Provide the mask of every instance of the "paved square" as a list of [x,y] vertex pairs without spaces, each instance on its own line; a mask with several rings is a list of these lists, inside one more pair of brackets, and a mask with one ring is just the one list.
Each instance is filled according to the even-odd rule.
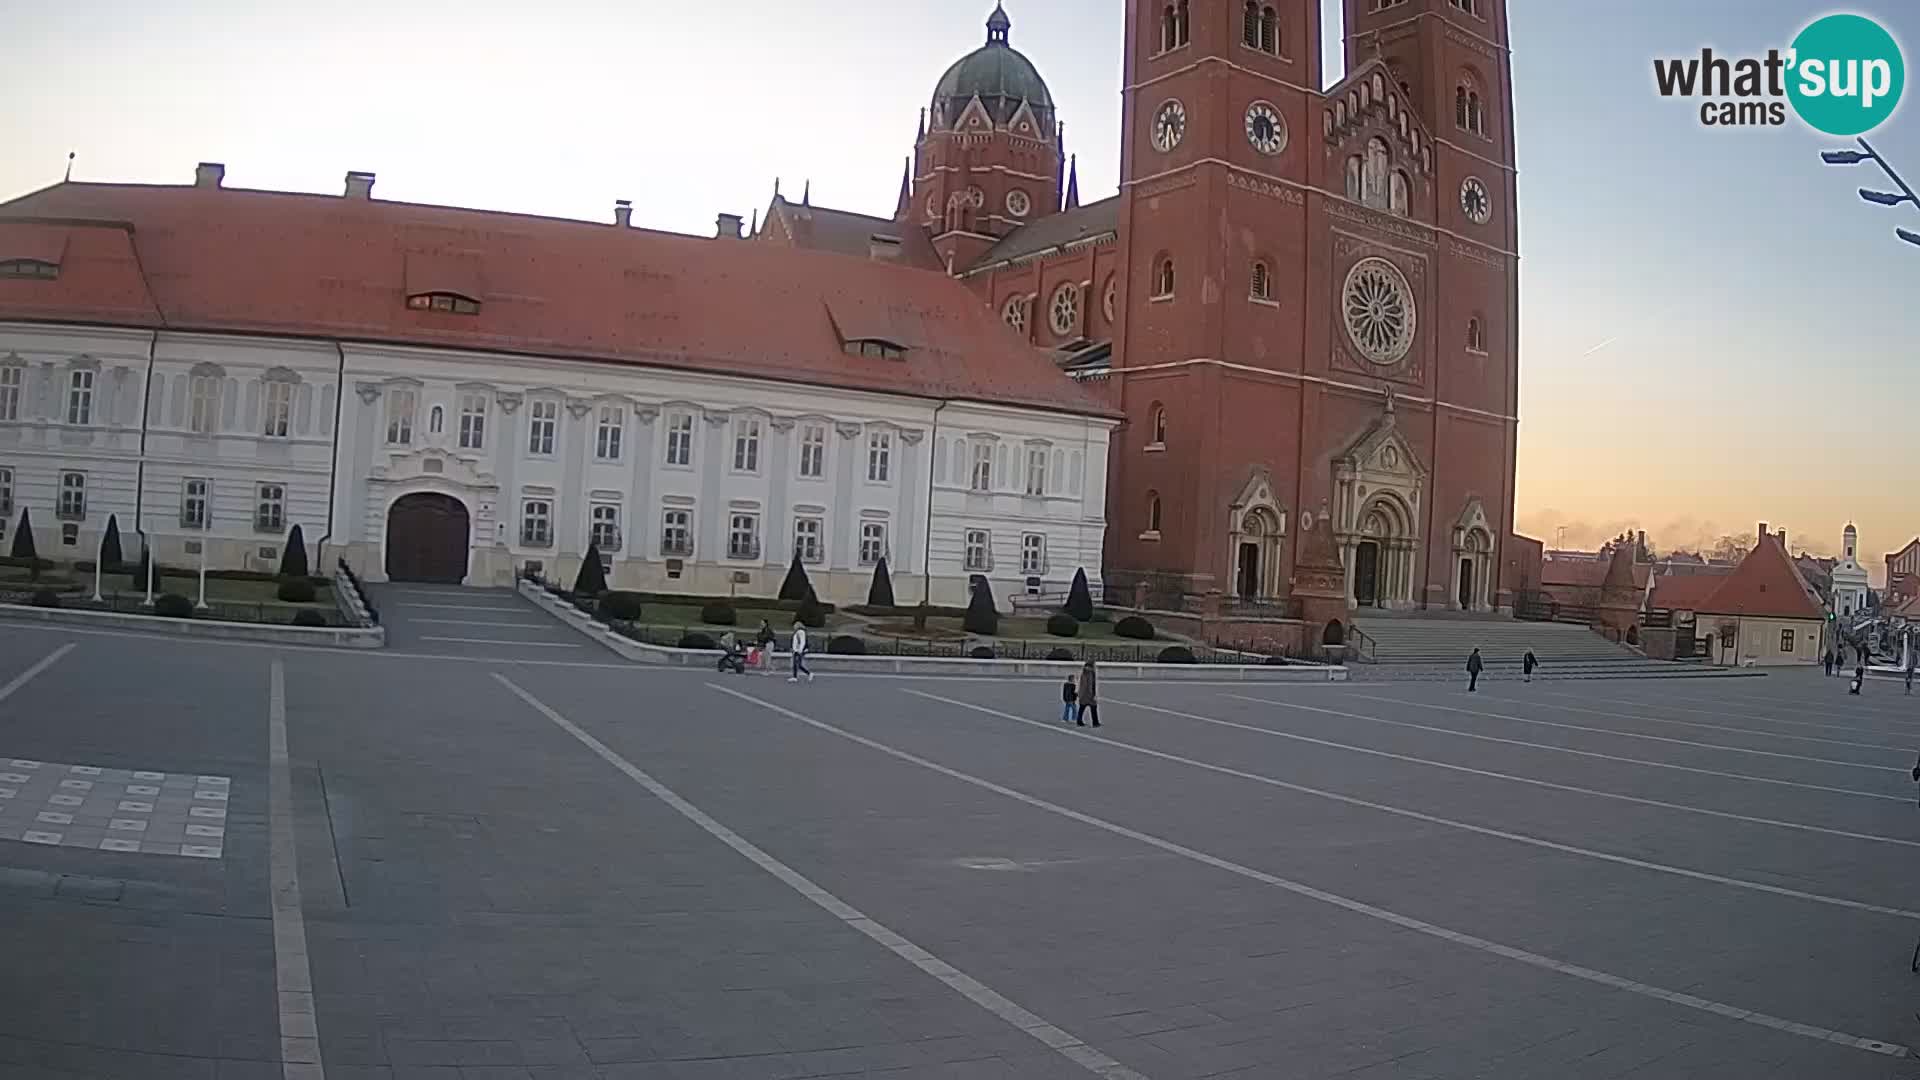
[[223,855],[225,810],[231,779],[218,774],[178,774],[16,758],[0,758],[0,811],[0,840],[135,853],[218,859]]
[[[1920,708],[1887,685],[1850,699],[1840,681],[1789,672],[1758,679],[1461,685],[1370,681],[1338,686],[1102,682],[1102,728],[1060,726],[1053,682],[832,677],[805,684],[488,651],[434,659],[416,642],[376,656],[130,638],[85,638],[0,624],[0,686],[62,645],[74,647],[0,703],[17,759],[0,759],[21,841],[0,856],[0,1074],[26,1076],[283,1076],[313,1062],[329,1077],[816,1077],[1869,1078],[1918,1077],[1920,978],[1907,969],[1920,929],[1920,810],[1908,772],[1920,747]],[[221,859],[137,859],[165,807],[184,847],[221,845]],[[102,830],[93,852],[63,846],[83,816]],[[125,980],[128,968],[169,970],[165,982]],[[432,603],[510,603],[451,591]]]

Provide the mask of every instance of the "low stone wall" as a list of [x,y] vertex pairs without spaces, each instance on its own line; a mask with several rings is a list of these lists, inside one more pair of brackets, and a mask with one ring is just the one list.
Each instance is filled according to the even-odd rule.
[[384,628],[300,627],[285,624],[233,622],[207,619],[178,619],[157,616],[72,609],[41,608],[0,603],[0,618],[16,621],[162,634],[191,638],[271,642],[276,644],[369,649],[385,647]]
[[[810,652],[807,663],[820,674],[872,673],[959,677],[1035,677],[1060,678],[1081,668],[1079,661],[867,656],[844,656]],[[1103,678],[1171,681],[1326,682],[1347,680],[1345,667],[1312,665],[1267,666],[1251,665],[1128,663],[1102,661],[1098,667]],[[719,654],[713,650],[690,650],[647,645],[625,637],[530,582],[519,583],[521,595],[616,654],[637,662],[659,665],[714,668]]]
[[1155,628],[1208,644],[1219,642],[1229,647],[1247,646],[1293,657],[1304,656],[1313,651],[1307,644],[1305,622],[1294,619],[1243,617],[1228,615],[1210,616],[1198,613],[1155,610],[1112,609],[1117,614],[1135,614],[1147,619]]

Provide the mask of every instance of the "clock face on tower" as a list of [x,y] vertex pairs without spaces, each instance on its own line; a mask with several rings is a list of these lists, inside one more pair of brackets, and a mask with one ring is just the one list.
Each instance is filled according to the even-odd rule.
[[1245,123],[1246,135],[1251,146],[1260,153],[1269,156],[1279,154],[1287,145],[1287,131],[1284,120],[1275,107],[1269,103],[1262,101],[1251,104],[1246,112]]
[[1184,105],[1176,99],[1163,103],[1155,114],[1151,136],[1154,147],[1161,152],[1168,152],[1177,147],[1183,138],[1186,124],[1186,111]]
[[1491,212],[1490,194],[1482,181],[1474,177],[1469,177],[1463,181],[1461,189],[1461,208],[1470,221],[1477,225],[1484,225],[1490,220]]

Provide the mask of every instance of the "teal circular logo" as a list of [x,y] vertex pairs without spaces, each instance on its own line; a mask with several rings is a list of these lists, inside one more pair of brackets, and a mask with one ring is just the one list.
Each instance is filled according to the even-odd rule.
[[1793,41],[1793,66],[1787,89],[1790,102],[1803,121],[1823,133],[1840,137],[1866,134],[1892,116],[1904,89],[1904,63],[1900,48],[1890,33],[1873,20],[1855,14],[1834,14],[1819,19],[1805,27]]

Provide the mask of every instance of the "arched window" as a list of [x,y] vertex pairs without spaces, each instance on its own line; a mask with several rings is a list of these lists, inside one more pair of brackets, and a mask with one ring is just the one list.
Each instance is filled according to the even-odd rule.
[[1359,155],[1354,155],[1347,158],[1345,173],[1345,186],[1347,198],[1358,203],[1362,198],[1362,184],[1363,162]]
[[1157,299],[1173,297],[1175,289],[1175,267],[1171,256],[1162,255],[1155,262],[1152,287],[1152,297]]
[[1176,25],[1176,46],[1186,46],[1189,42],[1189,0],[1177,0],[1175,19]]
[[1264,260],[1256,260],[1251,267],[1249,295],[1251,299],[1262,301],[1271,301],[1273,288],[1270,268]]
[[1377,136],[1368,140],[1362,182],[1362,200],[1367,206],[1379,209],[1387,209],[1389,201],[1390,150],[1385,140]]
[[1479,316],[1474,316],[1469,318],[1467,330],[1467,347],[1469,351],[1477,353],[1485,353],[1487,348],[1486,343],[1485,325]]
[[441,434],[444,428],[444,407],[435,404],[430,410],[429,417],[429,432],[433,434]]
[[1406,173],[1401,170],[1393,170],[1390,179],[1389,208],[1392,213],[1401,216],[1407,216],[1409,212],[1409,181]]
[[1259,48],[1261,37],[1261,14],[1258,0],[1247,0],[1243,14],[1243,45],[1252,48]]
[[1469,74],[1456,87],[1456,126],[1482,136],[1487,134],[1487,121],[1485,100],[1476,82]]
[[1451,0],[1451,3],[1458,9],[1471,15],[1479,16],[1477,0]]
[[1175,48],[1177,44],[1177,18],[1175,6],[1169,3],[1165,8],[1162,14],[1161,27],[1161,51],[1166,51]]
[[1157,492],[1149,491],[1147,506],[1147,532],[1157,535],[1161,531],[1162,519],[1162,504],[1161,499]]
[[1260,50],[1273,55],[1281,55],[1280,36],[1278,15],[1273,6],[1267,5],[1262,8],[1260,34]]
[[1152,412],[1151,445],[1165,446],[1167,430],[1167,413],[1165,407],[1156,403],[1153,408]]

